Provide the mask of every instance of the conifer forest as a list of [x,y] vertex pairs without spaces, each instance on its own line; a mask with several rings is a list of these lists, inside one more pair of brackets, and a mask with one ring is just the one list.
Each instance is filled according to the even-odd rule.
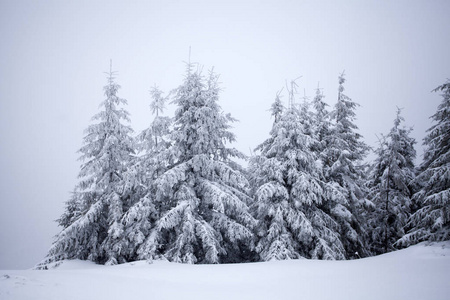
[[[116,73],[111,70],[107,75],[103,101],[98,112],[94,112],[91,123],[87,124],[79,155],[81,164],[78,179],[59,219],[60,230],[45,259],[37,266],[41,268],[66,259],[88,260],[100,264],[112,265],[141,260],[151,261],[160,259],[189,264],[211,264],[251,262],[302,258],[326,260],[343,260],[363,258],[393,251],[424,241],[450,240],[450,80],[434,89],[443,99],[431,117],[433,122],[423,141],[425,152],[420,164],[416,165],[416,144],[421,142],[411,137],[412,128],[405,127],[401,109],[397,111],[390,130],[380,135],[378,146],[374,150],[366,144],[355,123],[358,105],[346,88],[346,74],[337,74],[334,106],[327,105],[319,87],[312,99],[300,98],[297,91],[299,80],[290,81],[280,92],[275,91],[271,112],[271,129],[249,157],[231,146],[238,138],[231,130],[234,118],[220,108],[221,85],[214,70],[206,72],[196,64],[187,63],[183,82],[172,91],[164,92],[155,87],[150,90],[149,127],[135,134],[131,126],[131,117],[126,108],[127,100],[121,98]],[[165,115],[168,103],[177,107],[173,116]],[[374,159],[367,159],[371,152]]]

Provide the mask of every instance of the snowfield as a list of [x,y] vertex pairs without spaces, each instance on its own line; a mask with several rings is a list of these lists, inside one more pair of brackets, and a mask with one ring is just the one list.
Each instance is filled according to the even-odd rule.
[[406,249],[375,257],[350,261],[335,261],[301,260],[279,261],[262,263],[219,265],[187,265],[159,261],[149,264],[144,261],[113,266],[103,266],[84,261],[65,261],[57,268],[50,270],[0,270],[0,299],[56,299],[60,300],[77,299],[111,300],[116,299],[268,299],[320,299],[347,300],[392,299],[399,300],[450,299],[450,242],[427,244],[423,243]]

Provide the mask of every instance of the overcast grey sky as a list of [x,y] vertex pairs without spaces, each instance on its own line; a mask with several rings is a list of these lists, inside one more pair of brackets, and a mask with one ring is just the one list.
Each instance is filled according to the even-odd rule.
[[106,82],[104,71],[109,70],[109,59],[113,59],[113,69],[118,71],[117,81],[122,87],[118,95],[128,100],[133,127],[137,132],[145,128],[151,120],[148,91],[155,83],[167,92],[181,83],[190,46],[192,50],[191,60],[202,64],[207,69],[213,67],[220,74],[223,89],[219,105],[241,121],[233,125],[238,141],[236,147],[247,154],[267,137],[272,123],[268,110],[276,93],[289,79],[303,76],[298,82],[300,91],[306,90],[306,95],[312,97],[319,81],[329,105],[334,105],[337,95],[337,77],[344,69],[347,75],[346,94],[362,106],[357,110],[357,123],[367,143],[374,147],[377,133],[385,133],[392,127],[396,106],[402,107],[407,126],[414,126],[414,136],[419,142],[417,149],[421,153],[421,141],[431,124],[429,118],[436,110],[441,98],[430,91],[450,77],[450,1],[213,1],[40,1],[0,0],[0,269],[29,268],[42,259],[59,229],[54,221],[61,215],[65,202],[76,183],[80,163],[76,152],[82,145],[83,133],[104,97],[102,89]]

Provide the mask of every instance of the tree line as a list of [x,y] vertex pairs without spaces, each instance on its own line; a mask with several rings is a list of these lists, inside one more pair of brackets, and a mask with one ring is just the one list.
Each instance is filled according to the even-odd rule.
[[[312,101],[296,99],[295,80],[286,88],[288,103],[281,102],[282,92],[277,94],[271,108],[273,126],[267,137],[249,158],[229,145],[237,139],[229,128],[235,120],[218,105],[220,90],[217,73],[211,71],[205,75],[193,64],[188,64],[183,82],[167,96],[155,86],[151,91],[153,119],[149,127],[135,136],[131,127],[129,114],[124,108],[128,101],[118,96],[119,87],[110,69],[104,89],[105,99],[101,105],[102,110],[93,117],[93,123],[87,127],[80,153],[81,166],[77,183],[58,222],[62,228],[39,269],[66,259],[90,260],[102,264],[116,264],[139,260],[163,259],[184,263],[230,263],[292,259],[301,257],[315,259],[352,259],[380,254],[426,240],[437,241],[450,239],[450,80],[436,88],[444,98],[432,118],[435,124],[428,130],[423,143],[426,147],[423,162],[418,166],[414,165],[416,154],[410,128],[406,128],[399,108],[390,131],[381,137],[374,162],[365,162],[370,149],[364,142],[355,123],[357,104],[345,93],[345,74],[338,76],[338,100],[330,110],[319,87]],[[163,116],[165,105],[169,100],[177,106],[174,117]],[[239,159],[249,160],[245,169],[238,163]]]

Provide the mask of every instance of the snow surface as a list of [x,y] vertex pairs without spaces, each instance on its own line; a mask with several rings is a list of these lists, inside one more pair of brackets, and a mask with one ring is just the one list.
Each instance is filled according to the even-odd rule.
[[371,258],[348,261],[295,260],[245,264],[213,265],[188,265],[159,261],[149,264],[144,261],[113,266],[103,266],[84,261],[66,261],[56,268],[49,270],[0,270],[0,299],[94,299],[98,300],[129,299],[282,299],[332,299],[336,300],[365,299],[393,299],[397,300],[432,299],[450,299],[450,241],[441,243],[421,244],[402,250]]

